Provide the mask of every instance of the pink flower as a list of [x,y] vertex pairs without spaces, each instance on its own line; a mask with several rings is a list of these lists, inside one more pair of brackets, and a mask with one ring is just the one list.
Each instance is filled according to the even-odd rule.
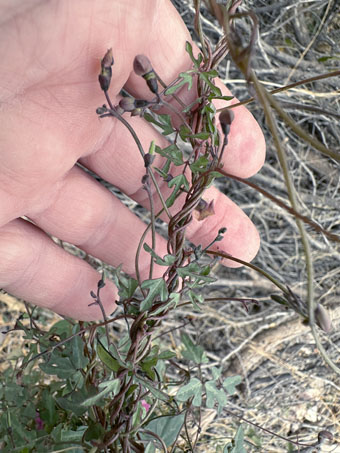
[[36,414],[35,420],[36,428],[38,430],[43,430],[44,428],[44,424],[40,417],[39,413],[37,411]]
[[151,406],[151,405],[146,402],[145,400],[141,400],[141,403],[144,408],[145,408],[146,412],[148,412]]

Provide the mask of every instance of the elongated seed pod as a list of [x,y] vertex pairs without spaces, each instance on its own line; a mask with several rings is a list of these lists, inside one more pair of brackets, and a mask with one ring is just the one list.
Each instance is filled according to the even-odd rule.
[[112,66],[114,63],[114,61],[112,53],[112,48],[110,48],[106,53],[101,61],[101,72],[98,77],[101,89],[104,91],[108,91],[110,85],[112,74]]
[[222,111],[219,117],[220,124],[224,135],[228,135],[230,130],[230,126],[232,122],[234,119],[234,112],[230,109],[227,108]]

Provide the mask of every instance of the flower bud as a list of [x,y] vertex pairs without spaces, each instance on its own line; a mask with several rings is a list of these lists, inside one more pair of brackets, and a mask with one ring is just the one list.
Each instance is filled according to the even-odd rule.
[[151,153],[146,153],[144,156],[144,164],[145,168],[148,168],[153,162],[156,156],[154,155],[149,154]]
[[96,113],[99,115],[101,115],[107,112],[107,107],[105,104],[101,107],[99,107],[96,109]]
[[318,444],[321,445],[325,443],[326,441],[331,442],[333,441],[333,437],[332,433],[326,430],[323,430],[319,432],[318,437]]
[[110,85],[112,74],[112,68],[111,68],[114,62],[114,61],[112,53],[112,48],[106,52],[106,53],[101,61],[101,72],[98,77],[101,89],[104,91],[108,91]]
[[104,91],[108,91],[110,85],[112,73],[111,68],[109,70],[105,70],[105,72],[103,72],[103,69],[101,74],[99,74],[98,78],[100,85],[101,89]]
[[315,309],[314,313],[315,317],[315,320],[317,324],[324,332],[329,333],[332,329],[332,325],[331,320],[326,310],[322,305],[318,304]]
[[157,94],[158,92],[158,87],[157,78],[150,61],[145,55],[137,55],[134,60],[133,64],[134,72],[138,75],[143,77],[146,81],[149,88],[152,93]]
[[133,64],[133,68],[135,73],[140,76],[143,76],[153,70],[150,60],[144,55],[137,55],[134,60]]
[[109,48],[101,61],[101,67],[104,68],[111,68],[114,63],[113,55],[112,52],[112,48]]
[[164,180],[165,182],[169,182],[173,179],[175,178],[170,174],[168,174]]
[[199,202],[195,208],[196,213],[196,217],[198,221],[201,221],[210,216],[215,214],[214,207],[214,200],[208,203],[208,202],[201,198]]
[[97,284],[98,289],[99,289],[103,288],[106,284],[103,279],[100,279]]
[[225,108],[221,113],[219,117],[220,124],[224,135],[227,136],[229,133],[231,124],[234,119],[234,113],[231,109]]
[[157,94],[158,92],[158,85],[156,76],[154,72],[152,70],[151,72],[143,76],[145,79],[149,88],[152,93]]
[[135,99],[130,97],[125,97],[120,100],[119,105],[124,111],[131,112],[136,108],[135,101]]
[[144,187],[145,186],[149,184],[149,176],[150,175],[146,174],[142,177],[141,181]]

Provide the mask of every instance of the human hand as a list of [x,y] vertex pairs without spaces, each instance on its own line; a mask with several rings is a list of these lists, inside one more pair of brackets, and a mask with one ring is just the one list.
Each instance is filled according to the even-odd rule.
[[[76,245],[88,253],[114,266],[121,264],[127,273],[134,276],[134,258],[138,242],[146,226],[134,214],[101,185],[76,165],[78,161],[143,205],[148,206],[147,194],[142,190],[141,179],[145,171],[144,164],[129,133],[120,122],[112,119],[99,121],[94,110],[104,102],[98,83],[100,60],[108,48],[112,47],[115,61],[110,89],[111,98],[118,102],[122,86],[138,98],[148,98],[150,94],[143,80],[131,72],[133,59],[138,54],[148,55],[155,69],[168,84],[181,72],[191,67],[191,62],[185,50],[185,41],[190,39],[189,33],[170,1],[160,0],[80,0],[76,2],[29,0],[23,5],[19,0],[3,1],[0,11],[3,23],[0,32],[1,161],[0,200],[0,287],[16,296],[64,315],[84,320],[98,319],[102,316],[98,306],[88,306],[91,301],[89,294],[97,285],[100,275],[84,261],[67,253],[50,239],[51,235]],[[227,226],[227,232],[218,247],[231,255],[247,261],[254,257],[259,247],[259,237],[256,229],[240,208],[213,187],[205,191],[205,200],[215,200],[215,214],[200,222],[194,219],[186,233],[191,242],[207,244],[213,240],[221,226]],[[263,136],[255,120],[245,108],[238,107],[235,114],[223,163],[226,171],[241,177],[248,177],[257,172],[264,162],[265,147]],[[146,151],[152,139],[161,147],[167,146],[165,139],[140,117],[129,118]],[[114,309],[117,289],[109,281],[100,293],[107,314]],[[149,254],[141,254],[140,267],[145,276],[150,261]],[[166,240],[157,237],[157,251],[161,256],[166,254]],[[196,96],[184,90],[181,94],[188,104]]]

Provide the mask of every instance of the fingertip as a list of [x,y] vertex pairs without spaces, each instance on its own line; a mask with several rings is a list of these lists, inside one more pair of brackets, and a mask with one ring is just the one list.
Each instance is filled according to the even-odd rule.
[[[257,229],[247,216],[246,220],[238,234],[239,242],[234,241],[230,238],[225,238],[219,243],[212,247],[213,251],[215,246],[217,251],[224,252],[233,257],[241,260],[247,263],[250,263],[258,253],[260,245],[260,237]],[[222,265],[232,268],[238,268],[243,266],[244,264],[238,262],[231,259],[224,258],[220,261]]]
[[235,113],[235,118],[231,125],[230,137],[228,137],[228,145],[225,151],[223,162],[226,170],[230,173],[243,178],[249,178],[258,172],[262,167],[265,161],[266,147],[264,136],[259,125],[251,113],[245,107],[241,106],[234,109]]
[[[246,262],[250,262],[257,254],[260,246],[260,236],[255,226],[246,214],[233,202],[227,197],[212,186],[205,193],[203,197],[207,202],[214,200],[215,214],[202,221],[194,219],[188,229],[188,237],[196,244],[201,244],[203,248],[207,246],[217,237],[219,229],[223,227],[227,228],[222,240],[213,244],[209,249],[215,251],[220,251]],[[236,268],[243,265],[230,259],[223,258],[221,262],[224,266]]]
[[72,318],[81,321],[100,321],[104,320],[104,313],[107,318],[114,312],[117,307],[116,302],[118,299],[118,291],[113,282],[105,279],[105,286],[99,291],[100,301],[100,305],[97,301],[97,299],[91,296],[91,292],[97,295],[98,282],[101,278],[99,274],[92,269],[83,268],[79,280],[68,294],[66,294],[64,300],[60,299],[56,300],[54,304],[50,303],[47,305],[50,310],[54,311],[60,315]]
[[[100,300],[101,308],[98,302],[94,298],[89,295],[88,300],[84,304],[79,300],[77,305],[76,312],[71,314],[72,317],[81,321],[104,321],[104,314],[105,312],[105,317],[109,317],[117,308],[116,302],[118,299],[118,291],[115,285],[110,281],[106,279],[105,286],[100,291]],[[96,293],[97,282],[94,286],[93,292]]]
[[[230,127],[230,132],[228,136],[228,143],[223,158],[224,170],[241,178],[249,178],[258,172],[264,164],[266,152],[266,147],[264,135],[258,123],[252,114],[245,106],[241,105],[232,109],[234,117]],[[237,98],[234,98],[228,102],[221,100],[214,100],[215,109],[222,109],[229,105],[233,105],[239,102]],[[216,80],[216,84],[221,90],[223,95],[230,96],[230,92],[220,80]]]

